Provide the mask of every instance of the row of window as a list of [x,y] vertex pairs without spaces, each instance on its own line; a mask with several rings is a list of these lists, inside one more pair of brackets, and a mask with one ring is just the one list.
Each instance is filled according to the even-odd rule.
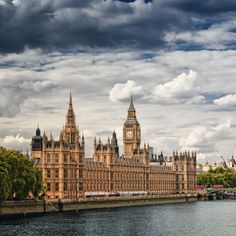
[[[59,183],[57,182],[56,181],[54,186],[54,183],[52,183],[48,182],[47,185],[47,191],[59,191]],[[80,188],[77,190],[82,191],[83,189],[83,183],[80,182],[78,187]],[[64,189],[62,190],[67,191],[68,191],[68,186],[66,182],[64,182]],[[72,188],[75,192],[76,188],[76,184],[73,184],[73,188]]]
[[[53,191],[52,184],[53,183],[47,183],[47,191]],[[55,187],[54,191],[59,191],[59,184],[57,181],[55,184]]]
[[[75,162],[74,155],[72,152],[70,155],[70,160],[68,156],[69,155],[64,154],[63,159],[64,159],[64,163],[67,163],[68,161],[73,162]],[[49,154],[47,154],[47,163],[49,164],[53,162],[53,155]],[[54,160],[55,163],[59,163],[59,157],[58,153],[55,153]],[[80,154],[79,159],[80,157],[80,162],[82,162],[82,157]]]
[[[49,154],[47,154],[47,163],[51,163],[52,156]],[[59,163],[59,156],[56,152],[55,157],[55,163]]]
[[[178,166],[177,164],[176,167],[176,171],[180,170],[184,171],[184,165]],[[191,164],[187,164],[187,170],[189,171],[193,170],[192,165]]]
[[[76,172],[75,170],[71,170],[70,173],[71,174],[71,178],[76,178]],[[52,174],[52,170],[48,169],[47,170],[47,178],[51,178],[52,177],[51,172]],[[57,178],[59,178],[59,169],[55,169],[55,170],[54,174],[55,173],[54,177]],[[67,178],[68,177],[68,173],[67,169],[64,169],[64,178]],[[83,173],[82,170],[79,170],[79,178],[82,178],[83,177]]]
[[161,183],[153,184],[149,183],[149,189],[152,190],[171,190],[176,186],[172,183],[167,183],[159,184]]
[[179,188],[185,189],[184,188],[184,183],[180,184],[177,183],[176,186],[177,191]]
[[[177,164],[176,167],[176,171],[180,170],[184,171],[184,165],[178,166]],[[182,168],[179,168],[180,167]]]
[[173,174],[161,174],[163,175],[159,174],[155,175],[151,174],[149,174],[149,180],[160,180],[160,179],[164,180],[168,179],[169,180],[174,180],[175,179],[175,175]]

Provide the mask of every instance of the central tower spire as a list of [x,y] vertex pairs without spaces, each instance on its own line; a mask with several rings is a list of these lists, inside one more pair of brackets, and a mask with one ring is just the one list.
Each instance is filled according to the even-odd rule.
[[75,117],[73,108],[72,99],[71,92],[70,94],[69,101],[69,105],[66,117],[66,122],[65,127],[68,128],[76,127]]
[[72,97],[71,93],[70,92],[69,101],[69,105],[66,117],[65,129],[64,127],[63,132],[63,139],[67,142],[71,143],[75,143],[77,139],[78,141],[79,139],[79,132],[76,126],[75,116],[73,108]]

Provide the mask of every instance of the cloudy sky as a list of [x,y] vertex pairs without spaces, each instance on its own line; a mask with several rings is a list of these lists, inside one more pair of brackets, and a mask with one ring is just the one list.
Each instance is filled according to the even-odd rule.
[[133,94],[138,119],[141,125],[143,142],[149,142],[157,152],[163,151],[168,156],[173,150],[192,149],[197,150],[199,161],[219,161],[222,154],[226,159],[236,152],[236,0],[135,0],[116,0],[56,0],[0,0],[0,145],[25,150],[30,146],[30,141],[37,125],[48,134],[52,132],[57,139],[64,123],[68,104],[68,98],[71,90],[78,125],[81,132],[84,132],[86,140],[86,156],[92,156],[92,140],[95,135],[100,136],[104,142],[114,129],[118,132],[119,142],[122,149],[122,127],[127,114],[130,94]]

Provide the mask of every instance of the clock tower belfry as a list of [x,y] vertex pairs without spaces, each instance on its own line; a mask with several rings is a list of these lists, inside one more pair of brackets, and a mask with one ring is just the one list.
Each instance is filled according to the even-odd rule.
[[123,127],[123,142],[124,152],[124,156],[129,158],[132,157],[135,150],[139,150],[140,149],[141,137],[141,131],[139,123],[137,120],[136,115],[136,111],[133,104],[133,99],[131,95],[131,98],[130,105],[128,111],[128,115]]

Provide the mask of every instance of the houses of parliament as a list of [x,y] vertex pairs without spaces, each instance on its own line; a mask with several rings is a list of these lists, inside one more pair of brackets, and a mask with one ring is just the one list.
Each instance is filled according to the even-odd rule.
[[123,142],[124,154],[120,154],[118,142],[115,130],[105,144],[100,139],[94,138],[94,150],[92,158],[85,158],[85,137],[80,133],[76,123],[71,94],[65,123],[60,134],[59,140],[54,140],[52,133],[48,138],[45,133],[41,135],[39,127],[36,130],[36,134],[32,139],[32,149],[31,156],[35,164],[42,172],[44,184],[46,188],[46,193],[49,198],[53,198],[68,199],[80,197],[131,193],[136,194],[173,194],[180,193],[191,194],[195,193],[196,161],[196,153],[187,151],[179,153],[174,152],[168,163],[164,159],[162,154],[157,159],[151,152],[152,148],[145,144],[141,148],[141,128],[136,116],[136,111],[131,97],[130,105],[128,109],[127,117],[123,125]]

